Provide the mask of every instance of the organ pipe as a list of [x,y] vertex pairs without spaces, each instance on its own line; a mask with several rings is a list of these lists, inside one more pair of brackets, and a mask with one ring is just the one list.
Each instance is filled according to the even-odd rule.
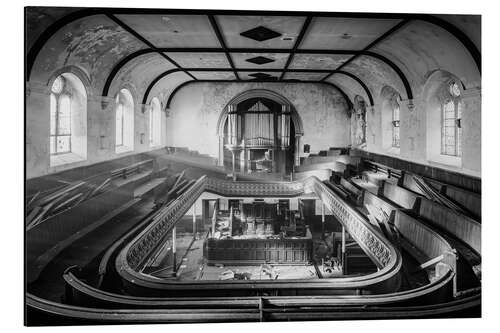
[[279,146],[283,149],[288,148],[290,143],[290,111],[288,106],[284,105],[277,115],[270,110],[260,101],[259,101],[245,112],[236,112],[236,105],[229,105],[227,133],[228,141],[229,145],[238,145],[240,140],[244,141],[247,146]]

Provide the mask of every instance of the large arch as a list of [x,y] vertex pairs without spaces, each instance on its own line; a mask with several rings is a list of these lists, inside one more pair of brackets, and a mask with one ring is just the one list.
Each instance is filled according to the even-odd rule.
[[227,118],[227,115],[229,111],[229,106],[238,104],[243,101],[252,98],[260,97],[267,98],[276,102],[280,104],[288,106],[291,113],[291,118],[293,122],[295,127],[295,131],[296,135],[302,136],[304,133],[302,120],[291,102],[287,99],[281,95],[277,93],[270,90],[264,89],[252,89],[239,94],[232,99],[227,103],[218,119],[217,126],[217,135],[222,136],[224,128],[224,124]]

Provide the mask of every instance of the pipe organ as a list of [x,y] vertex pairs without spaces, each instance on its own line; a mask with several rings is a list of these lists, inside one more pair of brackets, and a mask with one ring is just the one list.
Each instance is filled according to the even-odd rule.
[[248,103],[246,101],[237,105],[228,105],[227,131],[225,134],[227,139],[227,143],[226,147],[233,153],[233,172],[236,163],[240,162],[240,171],[256,172],[254,171],[280,172],[284,171],[285,155],[284,151],[288,150],[290,146],[290,123],[291,111],[289,105],[281,105],[272,101],[260,99],[256,99]]

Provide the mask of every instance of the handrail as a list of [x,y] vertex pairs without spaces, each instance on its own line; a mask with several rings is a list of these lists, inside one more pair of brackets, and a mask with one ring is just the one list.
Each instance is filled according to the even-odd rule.
[[[360,213],[346,205],[344,201],[330,190],[320,181],[316,177],[312,176],[301,182],[276,183],[252,182],[231,182],[238,191],[246,190],[263,195],[279,196],[285,193],[290,194],[290,188],[298,194],[315,192],[339,220],[375,263],[380,270],[369,275],[312,281],[307,288],[367,289],[375,288],[379,291],[387,290],[388,286],[399,283],[399,273],[402,263],[401,255],[382,234],[376,231]],[[228,182],[210,179],[203,175],[175,202],[164,209],[158,217],[126,246],[122,250],[117,258],[115,268],[124,280],[136,285],[141,285],[147,288],[171,289],[175,286],[182,286],[189,289],[205,288],[213,288],[208,281],[167,281],[147,276],[138,272],[140,266],[159,245],[170,230],[205,190],[217,191],[223,195],[227,194],[223,191],[227,188],[230,194],[235,194],[234,190],[228,187]],[[219,289],[230,288],[232,284],[240,284],[242,288],[284,288],[283,282],[287,283],[289,287],[303,288],[303,280],[259,281],[228,281],[216,287]]]

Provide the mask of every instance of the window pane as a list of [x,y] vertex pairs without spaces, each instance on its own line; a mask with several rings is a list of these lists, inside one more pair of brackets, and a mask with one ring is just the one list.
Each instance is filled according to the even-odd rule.
[[154,106],[150,109],[150,112],[149,117],[150,115],[149,124],[149,140],[150,144],[153,144],[154,130],[154,125],[153,127],[154,119],[153,121],[154,113]]
[[50,154],[55,154],[56,152],[55,140],[55,136],[50,136]]
[[393,147],[399,147],[400,145],[400,128],[398,127],[393,127]]
[[58,124],[57,134],[60,135],[67,135],[71,134],[71,111],[70,100],[69,96],[65,95],[60,97],[59,105]]
[[56,98],[54,94],[51,94],[50,97],[50,133],[51,135],[55,135],[56,133],[56,118],[57,106],[57,102]]
[[58,136],[57,138],[56,147],[57,153],[63,153],[70,152],[70,136]]
[[115,144],[118,146],[123,145],[123,105],[119,103],[116,109],[116,139]]

